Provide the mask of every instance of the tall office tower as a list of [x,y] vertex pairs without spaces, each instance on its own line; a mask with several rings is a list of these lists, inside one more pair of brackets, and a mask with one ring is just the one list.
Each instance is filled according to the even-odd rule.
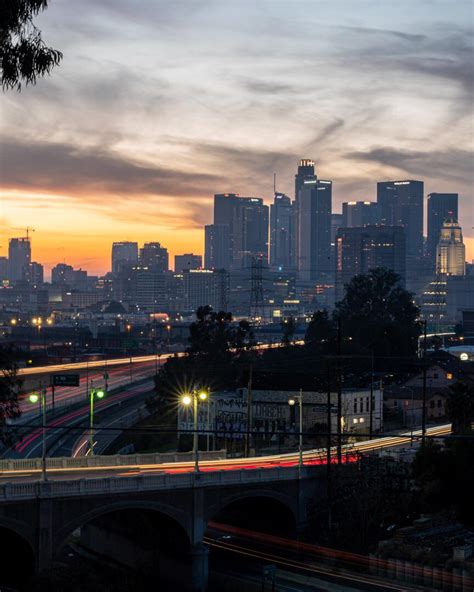
[[395,271],[401,278],[404,284],[406,272],[406,239],[404,229],[400,227],[386,226],[367,226],[363,227],[340,228],[336,238],[336,302],[344,298],[344,286],[349,283],[353,276],[360,274],[365,274],[372,269],[383,267]]
[[230,230],[228,224],[212,224],[205,226],[205,260],[204,264],[206,269],[229,269],[231,261],[230,254]]
[[406,271],[413,276],[422,271],[423,239],[423,208],[424,182],[416,180],[404,180],[400,181],[377,182],[377,203],[380,209],[379,216],[379,223],[390,226],[402,226],[406,233],[406,254],[407,260]]
[[44,282],[44,270],[43,265],[37,262],[31,262],[30,266],[29,275],[29,281],[30,285],[37,287],[41,287]]
[[185,254],[181,255],[176,255],[175,260],[174,269],[175,273],[181,273],[185,270],[193,270],[202,268],[202,259],[201,255],[189,254]]
[[334,275],[331,266],[331,219],[332,197],[332,181],[320,180],[315,175],[305,179],[299,191],[297,203],[298,228],[297,245],[297,266],[300,279],[304,281],[328,281]]
[[449,219],[442,226],[436,254],[436,270],[437,274],[442,274],[458,276],[464,276],[466,272],[465,259],[465,247],[463,241],[462,229],[456,221]]
[[0,282],[4,282],[4,281],[8,280],[8,258],[4,256],[0,256]]
[[331,244],[335,244],[336,236],[339,229],[340,228],[344,226],[343,221],[343,215],[338,213],[334,213],[332,214],[331,215]]
[[189,311],[195,311],[201,306],[210,305],[215,311],[226,310],[229,285],[228,284],[228,273],[223,270],[185,270],[183,274],[184,282],[184,291],[185,309]]
[[[212,267],[217,268],[223,268],[228,270],[232,267],[234,246],[234,229],[237,205],[240,199],[238,195],[233,193],[226,193],[224,194],[214,194],[214,218],[213,220],[214,226],[219,226],[218,230],[216,229],[220,245],[224,247],[225,251],[218,256],[219,260],[222,265]],[[227,242],[224,241],[223,235],[227,234]]]
[[139,261],[141,267],[146,266],[156,271],[168,271],[169,267],[169,257],[167,249],[158,242],[145,243],[140,250]]
[[12,238],[9,242],[9,254],[8,258],[9,264],[8,278],[11,282],[24,281],[28,281],[31,259],[31,244],[29,238],[21,237],[23,238]]
[[376,202],[364,201],[351,201],[342,203],[343,213],[343,218],[342,227],[353,227],[369,225],[375,225],[379,220],[379,207]]
[[427,254],[433,263],[433,268],[436,255],[436,251],[440,236],[442,225],[448,219],[458,221],[458,193],[429,193],[427,203]]
[[307,179],[311,179],[315,177],[315,165],[314,161],[307,159],[301,159],[298,166],[297,173],[295,176],[295,200],[298,204],[300,190],[303,188],[304,182]]
[[268,262],[268,240],[269,218],[269,207],[263,204],[263,199],[254,197],[247,197],[243,198],[239,198],[235,210],[233,228],[233,248],[231,269],[238,270],[250,267],[255,259],[261,261],[266,265]]
[[[206,243],[207,247],[206,268],[210,263],[212,268],[220,268],[237,270],[250,266],[252,259],[257,258],[268,262],[268,206],[264,205],[262,198],[248,197],[240,197],[236,194],[229,193],[214,195],[214,224],[206,228]],[[216,250],[213,246],[213,238],[215,245],[220,244],[224,250],[218,257],[220,265],[214,264],[217,257]]]
[[295,208],[289,197],[281,193],[275,193],[274,202],[270,207],[270,265],[274,268],[281,271],[295,268]]
[[129,263],[137,263],[138,259],[138,243],[126,241],[124,242],[114,242],[112,246],[112,273],[118,273],[123,265]]

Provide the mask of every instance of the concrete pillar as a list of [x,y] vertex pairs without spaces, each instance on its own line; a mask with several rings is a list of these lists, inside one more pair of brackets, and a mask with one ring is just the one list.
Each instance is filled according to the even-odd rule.
[[53,557],[52,530],[52,501],[50,497],[50,484],[47,482],[37,484],[39,487],[39,495],[37,503],[37,521],[35,537],[36,539],[36,568],[38,572],[47,569],[51,566]]
[[191,552],[192,564],[192,592],[204,592],[207,590],[208,580],[208,548],[202,542],[197,544],[193,545]]

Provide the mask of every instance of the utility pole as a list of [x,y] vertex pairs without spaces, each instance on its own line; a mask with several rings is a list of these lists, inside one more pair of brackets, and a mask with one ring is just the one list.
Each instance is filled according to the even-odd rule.
[[331,529],[332,523],[332,497],[331,474],[331,465],[332,457],[331,450],[332,440],[331,436],[332,428],[332,417],[331,394],[331,374],[329,361],[327,361],[327,430],[328,434],[327,439],[327,453],[326,457],[327,471],[327,480],[326,484],[327,490],[328,518],[328,528]]
[[374,402],[373,398],[374,390],[373,385],[374,387],[374,353],[372,347],[371,354],[371,374],[370,389],[369,412],[369,439],[372,440],[373,426],[373,412]]
[[252,426],[252,398],[252,386],[253,368],[253,364],[254,363],[250,362],[249,372],[249,376],[247,392],[247,432],[245,441],[246,445],[245,456],[249,458],[250,454],[252,445],[252,436],[251,432]]
[[337,330],[337,366],[338,370],[337,379],[337,384],[338,388],[337,393],[337,452],[338,464],[342,464],[342,379],[341,356],[341,346],[342,342],[341,325],[341,321],[338,317]]
[[425,442],[426,428],[426,403],[427,371],[426,361],[427,347],[427,322],[425,319],[423,322],[424,333],[423,334],[423,372],[422,395],[422,444],[426,443]]

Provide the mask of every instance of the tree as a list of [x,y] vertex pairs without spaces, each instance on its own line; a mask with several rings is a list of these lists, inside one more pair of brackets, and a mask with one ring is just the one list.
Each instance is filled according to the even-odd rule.
[[334,324],[327,311],[328,310],[319,310],[314,312],[308,325],[305,335],[305,344],[316,349],[320,349],[323,345],[331,342],[335,335]]
[[9,442],[9,436],[6,431],[6,424],[7,420],[16,418],[21,415],[21,411],[18,399],[19,391],[23,381],[18,377],[18,372],[15,353],[12,349],[8,348],[0,347],[0,440],[4,442]]
[[381,356],[411,356],[416,353],[420,331],[420,326],[417,320],[420,311],[413,301],[413,295],[400,286],[400,277],[393,271],[383,268],[378,268],[370,271],[367,275],[356,275],[347,286],[344,298],[336,304],[335,318],[340,320],[343,333],[346,338],[352,340],[356,348],[374,352]]
[[4,89],[14,89],[21,90],[22,83],[29,84],[35,84],[38,76],[43,76],[50,73],[54,66],[58,65],[63,57],[61,52],[45,45],[40,32],[33,23],[33,17],[47,8],[48,0],[1,0],[0,5],[0,59],[2,78],[2,85]]
[[289,346],[291,343],[294,336],[295,331],[296,327],[295,319],[291,316],[284,319],[281,324],[282,330],[282,344],[285,346]]
[[458,381],[449,388],[447,403],[447,413],[452,423],[452,433],[456,435],[467,434],[472,434],[472,424],[474,421],[474,388],[464,382]]
[[245,319],[236,324],[233,323],[232,314],[224,311],[214,312],[211,306],[202,306],[196,312],[196,321],[190,325],[189,344],[186,356],[170,358],[157,375],[155,381],[155,391],[158,399],[147,402],[149,407],[175,405],[179,395],[198,387],[204,387],[213,391],[223,388],[235,388],[239,377],[248,369],[248,356],[256,342],[250,325]]

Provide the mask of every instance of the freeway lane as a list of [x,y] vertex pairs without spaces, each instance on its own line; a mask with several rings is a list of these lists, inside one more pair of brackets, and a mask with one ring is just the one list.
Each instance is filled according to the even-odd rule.
[[[109,467],[100,466],[94,467],[69,467],[48,469],[48,479],[62,480],[110,477],[121,477],[167,473],[193,472],[194,462],[178,462],[176,463],[146,464],[134,464]],[[202,461],[200,467],[202,472],[208,472],[281,467],[290,467],[298,464],[298,453],[293,453],[260,457]],[[351,462],[359,451],[364,453],[406,445],[412,432],[408,432],[399,436],[392,436],[385,438],[377,438],[343,447],[345,462]],[[41,469],[26,470],[22,469],[5,470],[0,473],[0,483],[5,483],[13,480],[17,481],[37,481],[40,477]],[[316,449],[304,452],[304,464],[309,466],[314,465],[324,465],[326,461],[326,449]],[[451,430],[451,424],[445,424],[427,429],[427,436],[439,436],[449,434]],[[336,450],[332,449],[332,462],[336,461]],[[416,431],[414,436],[420,436],[422,432]]]
[[[104,361],[100,362],[101,372],[96,371],[85,375],[80,375],[80,387],[56,387],[55,398],[55,407],[58,409],[81,400],[86,400],[88,388],[92,385],[103,388],[105,384],[104,373],[107,372],[109,376],[108,381],[108,389],[111,390],[120,386],[143,379],[152,375],[155,373],[155,369],[160,364],[153,362],[137,362],[130,376],[130,367],[119,367],[110,369],[104,366]],[[23,415],[21,419],[11,423],[21,424],[27,416],[30,419],[38,413],[38,409],[33,410],[31,403],[27,400],[28,394],[24,394],[20,398]],[[47,387],[47,408],[49,411],[52,407],[52,395],[51,388]],[[37,389],[40,387],[39,380]]]
[[[48,448],[63,432],[59,428],[74,425],[82,423],[89,418],[89,404],[84,402],[84,405],[49,422],[49,427],[47,431],[46,443]],[[25,458],[29,458],[41,455],[42,439],[42,428],[38,427],[28,434],[24,436],[22,440],[16,444],[13,450],[7,451],[5,458],[16,458],[19,456]],[[116,405],[122,401],[126,402],[139,396],[149,392],[153,387],[153,381],[148,381],[139,385],[130,386],[125,392],[109,395],[107,398],[95,403],[95,414],[108,409]],[[56,426],[57,430],[51,429]]]
[[[118,358],[106,360],[79,362],[64,364],[49,365],[40,367],[19,368],[19,376],[32,376],[36,375],[75,371],[98,368],[117,366],[131,365],[143,363],[156,364],[163,362],[172,357],[181,357],[186,355],[186,352],[174,352],[122,358]],[[263,349],[284,347],[281,343],[260,343],[252,349]],[[300,345],[305,342],[298,340],[293,342],[296,345]]]

